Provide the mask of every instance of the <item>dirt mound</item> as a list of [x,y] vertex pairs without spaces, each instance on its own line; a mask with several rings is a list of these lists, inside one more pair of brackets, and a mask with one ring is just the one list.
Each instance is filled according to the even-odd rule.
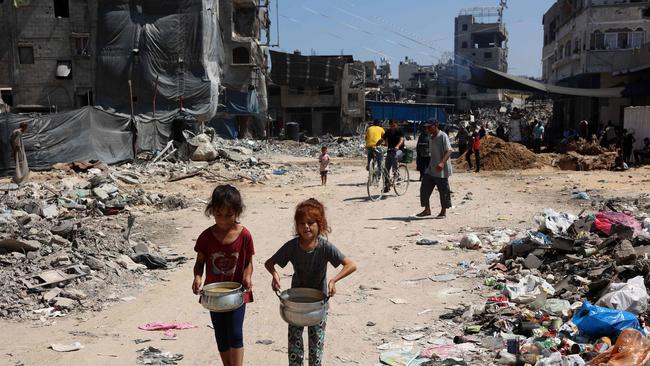
[[[522,144],[506,142],[494,136],[485,136],[481,141],[481,170],[492,171],[539,168],[545,165],[545,160],[528,149]],[[461,156],[453,162],[455,168],[463,170],[467,168],[465,157]]]
[[573,141],[566,146],[566,152],[576,152],[581,155],[586,155],[593,156],[600,155],[611,151],[604,148],[599,145],[597,141],[589,142],[581,138],[577,141]]
[[572,151],[566,154],[560,155],[553,165],[557,166],[562,170],[586,171],[597,170],[607,170],[611,169],[615,162],[617,156],[617,152],[605,152],[599,155],[582,155]]

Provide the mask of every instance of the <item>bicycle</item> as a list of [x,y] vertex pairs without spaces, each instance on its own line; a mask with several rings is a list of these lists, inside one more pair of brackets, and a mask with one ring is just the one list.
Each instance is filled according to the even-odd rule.
[[[398,163],[397,169],[393,170],[392,176],[389,175],[386,167],[376,160],[373,154],[368,167],[368,172],[367,191],[369,199],[374,202],[380,200],[383,196],[386,187],[392,187],[397,196],[402,196],[407,192],[410,179],[409,171],[407,165],[403,163]],[[383,153],[379,149],[379,153]]]

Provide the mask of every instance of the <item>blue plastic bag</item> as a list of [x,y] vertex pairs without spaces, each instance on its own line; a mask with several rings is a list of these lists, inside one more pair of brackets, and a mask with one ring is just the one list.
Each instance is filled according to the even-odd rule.
[[597,338],[605,336],[615,338],[625,329],[634,329],[643,332],[636,315],[626,311],[612,309],[596,306],[585,300],[582,307],[573,315],[572,321],[578,328],[581,334],[593,338]]

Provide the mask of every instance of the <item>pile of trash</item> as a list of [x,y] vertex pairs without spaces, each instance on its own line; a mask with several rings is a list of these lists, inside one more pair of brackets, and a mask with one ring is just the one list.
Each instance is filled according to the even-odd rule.
[[47,173],[65,176],[43,182],[31,182],[21,186],[10,184],[0,185],[0,240],[0,275],[3,279],[0,289],[4,295],[0,300],[0,318],[45,320],[79,309],[101,310],[107,300],[119,301],[118,295],[106,290],[112,286],[126,288],[125,284],[142,282],[142,273],[149,269],[165,269],[187,260],[172,253],[162,254],[160,249],[147,238],[148,233],[135,221],[146,220],[140,213],[147,210],[176,210],[188,207],[188,201],[183,196],[147,191],[138,187],[131,187],[118,178],[135,179],[115,171],[90,168],[84,173]]
[[[461,276],[481,278],[480,292],[488,299],[483,303],[461,306],[441,315],[431,328],[425,327],[401,330],[396,333],[409,343],[379,345],[382,365],[463,365],[486,364],[551,366],[596,364],[623,365],[644,365],[650,363],[650,330],[647,325],[650,278],[650,200],[607,202],[598,213],[576,216],[547,209],[534,220],[538,227],[528,230],[495,230],[489,234],[464,236],[465,248],[478,249],[482,243],[487,247],[486,264],[462,263],[463,270],[451,277],[435,276],[435,281],[448,281]],[[448,329],[458,329],[457,335],[450,334]]]
[[[543,167],[547,163],[545,159],[529,150],[522,144],[506,142],[494,136],[487,135],[481,141],[481,169],[488,171],[497,171],[519,169],[530,169]],[[468,167],[464,156],[461,156],[453,162],[455,168],[463,170]]]

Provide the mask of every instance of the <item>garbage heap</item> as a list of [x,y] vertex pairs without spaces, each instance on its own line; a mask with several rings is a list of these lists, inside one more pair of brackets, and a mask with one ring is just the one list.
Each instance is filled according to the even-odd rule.
[[[431,280],[445,282],[462,276],[475,278],[483,285],[477,287],[487,299],[484,303],[462,306],[439,316],[439,320],[430,327],[397,331],[406,340],[418,342],[400,350],[383,352],[379,359],[385,365],[464,365],[487,364],[552,366],[577,365],[647,365],[650,361],[650,340],[646,321],[648,314],[648,287],[650,283],[650,202],[646,197],[635,201],[608,201],[600,212],[578,216],[547,209],[535,219],[537,227],[529,230],[495,230],[483,235],[467,234],[460,242],[461,248],[472,249],[508,242],[499,250],[487,250],[485,265],[463,262],[457,274],[434,276]],[[391,349],[389,345],[379,345],[379,349]],[[459,330],[450,334],[449,329]]]
[[508,346],[498,352],[497,362],[504,364],[558,365],[562,364],[607,363],[610,359],[623,360],[629,365],[644,364],[650,359],[650,350],[645,327],[648,299],[647,287],[650,283],[650,233],[650,220],[647,214],[635,207],[630,211],[612,211],[617,207],[610,202],[610,207],[595,214],[578,217],[548,209],[537,219],[538,229],[521,233],[500,251],[500,260],[489,267],[494,272],[484,283],[501,291],[488,299],[482,311],[474,311],[471,324],[467,325],[465,332],[501,336]]
[[78,162],[67,167],[77,169],[81,166],[87,171],[80,173],[58,171],[47,173],[51,179],[43,182],[33,182],[20,186],[9,184],[0,185],[0,277],[4,278],[0,285],[0,318],[29,320],[38,319],[44,321],[76,310],[100,310],[112,301],[119,301],[119,291],[156,277],[155,273],[146,270],[171,268],[186,259],[171,252],[165,253],[147,237],[155,230],[144,230],[143,225],[147,219],[144,212],[175,210],[188,207],[188,200],[180,195],[167,195],[124,183],[121,179],[133,181],[134,177],[121,174],[99,163],[94,164]]

